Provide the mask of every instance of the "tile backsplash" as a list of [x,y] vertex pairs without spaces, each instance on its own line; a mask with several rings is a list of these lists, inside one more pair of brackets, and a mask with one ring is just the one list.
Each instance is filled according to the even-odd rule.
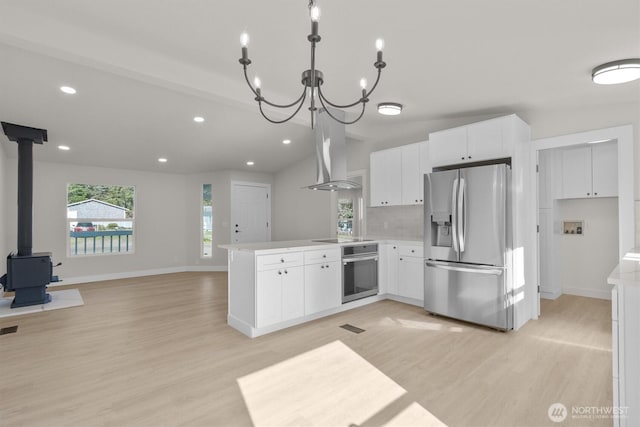
[[423,205],[417,205],[415,206],[402,206],[370,207],[366,209],[367,232],[367,236],[374,236],[380,238],[389,238],[415,240],[421,240],[423,237]]

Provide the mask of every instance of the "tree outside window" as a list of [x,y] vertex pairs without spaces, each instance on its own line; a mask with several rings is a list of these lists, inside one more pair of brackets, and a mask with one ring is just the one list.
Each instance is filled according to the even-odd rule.
[[338,200],[337,232],[337,237],[353,237],[353,199],[342,198]]

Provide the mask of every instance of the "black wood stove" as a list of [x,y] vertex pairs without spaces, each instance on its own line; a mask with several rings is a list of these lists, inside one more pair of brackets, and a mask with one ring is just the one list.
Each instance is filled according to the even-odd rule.
[[42,144],[47,141],[47,130],[33,128],[2,122],[3,131],[10,141],[18,142],[18,231],[17,236],[18,252],[9,254],[7,258],[7,273],[0,278],[0,282],[6,290],[16,292],[11,308],[50,303],[51,297],[46,291],[47,285],[53,281],[57,281],[57,277],[52,275],[52,266],[51,253],[47,252],[39,253],[32,253],[33,186],[33,144]]

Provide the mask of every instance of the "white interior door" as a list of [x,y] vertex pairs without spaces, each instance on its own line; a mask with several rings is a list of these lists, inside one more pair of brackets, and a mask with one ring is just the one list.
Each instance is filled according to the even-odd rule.
[[232,182],[231,187],[231,243],[248,243],[265,242],[271,240],[270,221],[271,223],[270,184]]

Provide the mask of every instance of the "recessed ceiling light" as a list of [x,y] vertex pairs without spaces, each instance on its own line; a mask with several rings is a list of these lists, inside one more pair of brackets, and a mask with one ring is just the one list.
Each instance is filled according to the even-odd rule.
[[72,87],[66,86],[61,86],[60,89],[63,92],[67,94],[76,94],[77,90]]
[[248,161],[247,160],[246,165],[251,166],[255,165],[254,164],[254,162],[252,161]]
[[386,102],[378,104],[378,111],[380,114],[387,115],[399,115],[402,111],[403,107],[402,104],[390,102]]
[[286,145],[291,143],[291,140],[289,139],[285,139],[281,142]]
[[57,147],[59,150],[66,151],[70,150],[70,147],[65,145],[60,145]]
[[193,118],[193,121],[197,123],[201,123],[205,121],[205,119],[203,117],[197,116]]
[[592,70],[592,79],[594,83],[601,84],[617,84],[629,82],[640,78],[640,59],[625,59],[606,63],[597,67]]
[[165,158],[158,158],[158,162],[162,163],[166,163],[168,160]]

